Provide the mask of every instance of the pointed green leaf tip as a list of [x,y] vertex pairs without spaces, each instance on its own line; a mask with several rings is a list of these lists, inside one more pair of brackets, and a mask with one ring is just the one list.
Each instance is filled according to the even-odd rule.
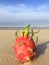
[[17,36],[17,30],[15,33],[15,36]]
[[31,39],[34,35],[34,33],[32,29],[31,34]]
[[24,34],[27,35],[29,34],[30,25],[29,25],[27,26],[26,26],[24,30]]
[[36,38],[36,43],[38,43],[38,35]]
[[18,28],[16,32],[15,31],[15,36],[18,36],[17,32],[18,34]]

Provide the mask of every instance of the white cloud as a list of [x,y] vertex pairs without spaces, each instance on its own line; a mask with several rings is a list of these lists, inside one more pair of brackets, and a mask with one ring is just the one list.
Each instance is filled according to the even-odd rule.
[[44,4],[38,7],[37,6],[37,10],[45,12],[49,12],[49,4],[47,3],[48,4]]
[[49,11],[48,13],[49,9],[49,4],[46,4],[36,7],[31,6],[23,4],[18,4],[14,6],[15,5],[8,5],[0,4],[0,21],[11,21],[9,22],[14,21],[26,20],[24,21],[31,20],[49,20]]

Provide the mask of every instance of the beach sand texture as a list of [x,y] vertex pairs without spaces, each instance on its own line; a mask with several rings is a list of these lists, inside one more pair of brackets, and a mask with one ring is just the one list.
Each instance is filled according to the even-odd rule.
[[[14,42],[15,38],[15,34],[16,30],[0,30],[0,65],[49,65],[49,29],[40,29],[40,32],[35,35],[36,36],[40,37],[39,38],[39,40],[37,44],[36,43],[37,47],[37,54],[36,58],[32,61],[28,62],[24,64],[19,63],[15,56],[14,49],[13,51],[13,47],[15,40]],[[37,31],[37,29],[34,29],[34,31]],[[37,40],[35,38],[34,36],[34,40]],[[20,30],[21,32],[21,29]]]

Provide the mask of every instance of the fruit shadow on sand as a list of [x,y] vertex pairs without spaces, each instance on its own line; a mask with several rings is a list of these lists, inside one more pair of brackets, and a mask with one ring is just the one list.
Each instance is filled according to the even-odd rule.
[[47,44],[49,44],[49,41],[47,41],[41,44],[38,44],[37,47],[37,54],[35,58],[35,59],[39,58],[40,55],[44,54],[47,47],[48,47]]

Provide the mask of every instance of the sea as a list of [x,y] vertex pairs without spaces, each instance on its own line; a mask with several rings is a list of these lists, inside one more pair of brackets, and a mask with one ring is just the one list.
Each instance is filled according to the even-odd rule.
[[[26,26],[29,25],[29,24],[25,24],[27,25],[0,25],[0,29],[22,29]],[[30,28],[37,29],[44,29],[49,28],[49,27],[48,23],[47,25],[41,24],[31,24],[33,25],[30,24]]]

